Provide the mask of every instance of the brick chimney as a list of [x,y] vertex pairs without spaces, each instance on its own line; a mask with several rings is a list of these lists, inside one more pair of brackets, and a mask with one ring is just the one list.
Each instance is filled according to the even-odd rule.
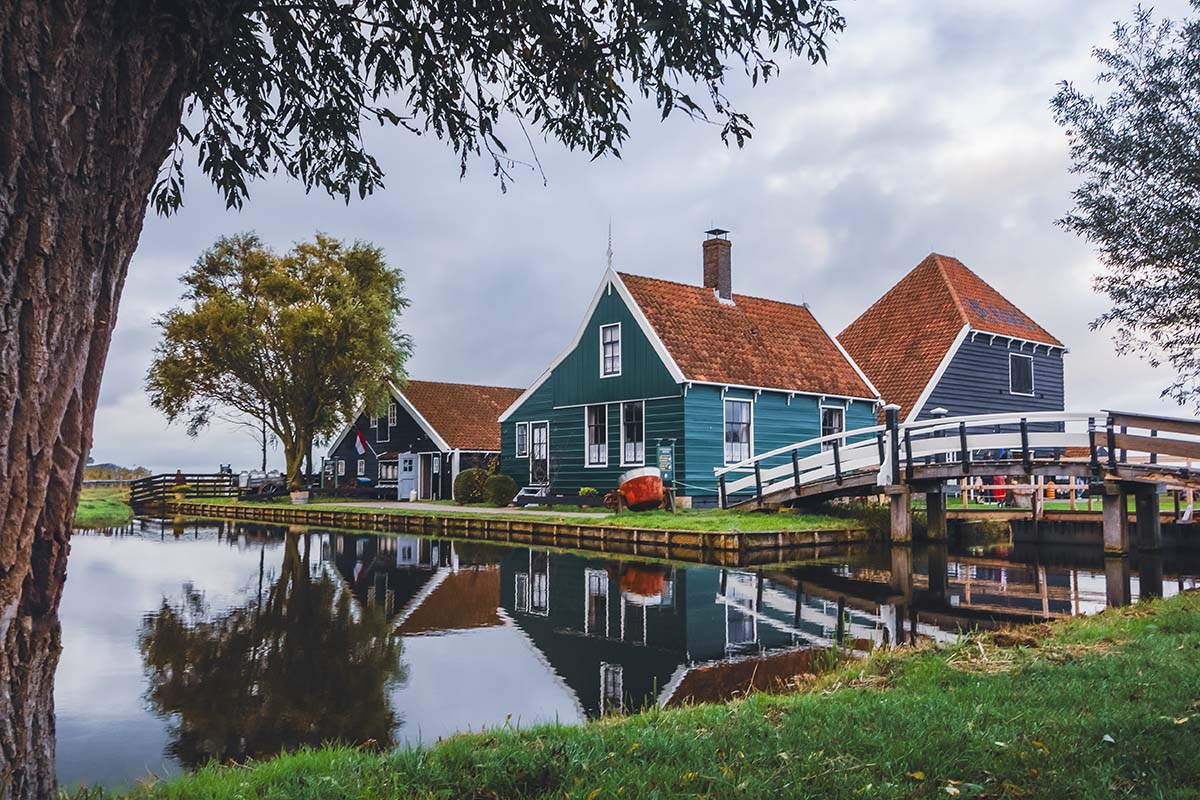
[[703,241],[703,267],[704,287],[714,289],[719,299],[732,303],[731,264],[731,242],[725,237],[730,231],[717,228],[705,232],[710,237]]

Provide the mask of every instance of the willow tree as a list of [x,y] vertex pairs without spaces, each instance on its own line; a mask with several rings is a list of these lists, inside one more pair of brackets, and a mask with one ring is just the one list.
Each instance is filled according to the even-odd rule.
[[151,403],[172,421],[186,420],[188,433],[194,436],[223,410],[263,423],[282,445],[289,485],[297,486],[305,457],[310,455],[315,439],[329,437],[361,404],[380,409],[387,401],[386,382],[401,382],[411,340],[399,328],[400,313],[409,305],[403,294],[403,274],[388,266],[380,249],[359,241],[350,245],[320,234],[279,257],[251,233],[219,239],[183,277],[186,306],[171,309],[155,322],[163,333],[146,379]]
[[412,134],[434,134],[459,153],[463,168],[480,155],[504,181],[511,164],[501,129],[552,140],[596,156],[620,153],[632,100],[649,97],[666,115],[676,110],[715,122],[726,141],[744,142],[751,123],[725,96],[728,68],[742,69],[756,82],[776,74],[773,54],[779,50],[818,63],[845,21],[829,0],[713,0],[672,3],[563,3],[544,0],[482,0],[470,4],[407,0],[0,0],[0,400],[0,720],[0,795],[42,797],[54,794],[51,680],[58,653],[57,606],[65,571],[69,524],[91,438],[100,379],[128,266],[150,204],[164,214],[182,203],[185,159],[194,157],[231,206],[241,206],[254,179],[276,171],[295,177],[305,188],[348,198],[381,188],[382,170],[363,146],[363,124],[379,122]]
[[[1161,394],[1200,411],[1200,16],[1180,21],[1154,20],[1151,9],[1138,9],[1132,22],[1115,25],[1112,47],[1095,49],[1100,95],[1065,82],[1051,102],[1057,122],[1068,131],[1073,172],[1081,176],[1081,184],[1073,193],[1075,208],[1058,223],[1095,245],[1103,269],[1092,282],[1095,289],[1106,296],[1112,305],[1091,324],[1111,331],[1118,352],[1138,354],[1154,366],[1169,365],[1171,378]],[[1200,0],[1192,0],[1193,11],[1200,12]]]

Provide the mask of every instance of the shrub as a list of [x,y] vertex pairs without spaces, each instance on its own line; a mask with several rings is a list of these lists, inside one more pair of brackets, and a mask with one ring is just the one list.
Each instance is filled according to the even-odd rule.
[[485,499],[485,486],[489,478],[488,472],[481,468],[468,468],[460,472],[454,480],[454,498],[460,504],[478,503]]
[[518,491],[518,487],[512,478],[503,474],[497,474],[487,478],[483,492],[488,504],[499,507],[504,507],[510,504]]
[[599,493],[597,489],[593,487],[581,487],[578,492],[579,496],[584,497],[593,497],[598,495]]

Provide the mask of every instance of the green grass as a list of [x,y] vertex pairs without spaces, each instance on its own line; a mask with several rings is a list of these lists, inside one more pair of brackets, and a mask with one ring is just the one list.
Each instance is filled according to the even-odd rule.
[[93,528],[119,527],[127,524],[133,519],[133,511],[129,504],[129,491],[127,487],[83,487],[73,522],[76,527]]
[[[878,653],[865,662],[853,662],[809,683],[806,692],[786,695],[758,694],[737,702],[663,710],[576,727],[551,726],[458,736],[426,749],[381,754],[346,748],[311,750],[245,766],[209,767],[190,775],[133,789],[130,798],[324,799],[581,797],[586,799],[692,797],[723,798],[1087,797],[1196,798],[1200,777],[1200,593],[1194,593],[1007,635],[981,636],[947,648]],[[126,796],[96,793],[91,798]]]
[[[574,507],[551,507],[551,514],[522,515],[510,509],[495,509],[490,513],[454,511],[461,506],[445,503],[444,510],[415,509],[404,506],[381,508],[370,507],[342,498],[321,498],[310,505],[319,505],[325,510],[364,511],[372,513],[438,517],[464,517],[501,520],[535,519],[544,522],[557,522],[575,525],[593,525],[715,532],[833,529],[872,527],[878,522],[875,514],[857,506],[832,507],[826,512],[811,513],[788,510],[776,512],[754,512],[714,509],[693,510],[682,509],[673,514],[663,510],[615,514],[605,509],[586,509]],[[229,505],[239,502],[233,498],[198,498],[182,502],[221,505]],[[568,517],[564,512],[582,512],[603,514],[598,518]],[[287,504],[291,501],[286,496],[269,502]],[[247,505],[262,505],[260,501]]]

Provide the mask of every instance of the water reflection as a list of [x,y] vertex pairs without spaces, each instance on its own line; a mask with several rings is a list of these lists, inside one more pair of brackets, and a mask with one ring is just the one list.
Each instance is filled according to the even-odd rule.
[[653,563],[436,539],[300,530],[253,524],[142,520],[123,530],[76,537],[63,611],[64,653],[57,684],[60,780],[117,783],[214,759],[239,759],[332,739],[389,746],[427,742],[464,730],[547,721],[571,722],[644,707],[725,698],[751,690],[783,689],[815,670],[824,652],[839,645],[852,653],[922,641],[951,641],[964,629],[1095,612],[1107,604],[1196,586],[1197,564],[1171,556],[1108,562],[1093,550],[984,547],[955,552],[939,547],[822,552],[810,561],[737,570],[659,562]]

